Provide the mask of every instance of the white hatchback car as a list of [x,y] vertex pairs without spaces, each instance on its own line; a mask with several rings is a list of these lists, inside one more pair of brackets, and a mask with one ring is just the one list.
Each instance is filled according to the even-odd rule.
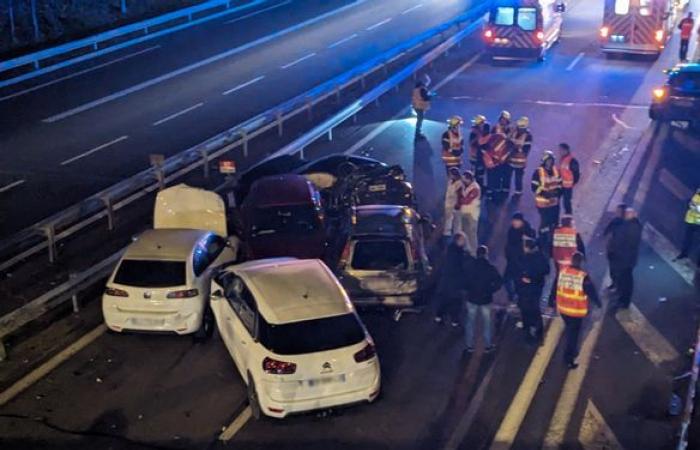
[[102,299],[102,307],[105,323],[111,330],[119,332],[132,331],[173,332],[179,334],[195,333],[195,338],[202,339],[210,336],[215,326],[214,318],[208,304],[212,272],[221,265],[235,261],[237,252],[235,246],[221,236],[226,234],[225,210],[222,199],[215,193],[183,185],[179,185],[160,192],[157,198],[154,219],[154,229],[144,232],[127,248],[108,281]]
[[228,267],[215,276],[212,285],[211,305],[220,334],[248,388],[249,403],[254,417],[259,418],[261,414],[281,418],[294,413],[376,400],[380,390],[380,365],[372,339],[355,311],[344,290],[330,270],[319,260],[299,260],[291,258],[273,258],[254,261]]

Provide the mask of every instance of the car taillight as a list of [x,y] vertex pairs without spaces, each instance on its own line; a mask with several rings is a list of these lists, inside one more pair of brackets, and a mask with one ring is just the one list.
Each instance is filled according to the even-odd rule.
[[354,358],[357,363],[365,362],[373,358],[376,354],[376,349],[372,343],[368,343],[363,349],[358,352],[354,354]]
[[106,287],[104,293],[105,295],[119,297],[127,297],[129,296],[127,291],[121,289]]
[[664,30],[656,30],[655,35],[655,39],[658,43],[662,43],[662,42],[664,38]]
[[656,101],[661,101],[665,99],[667,95],[667,88],[663,87],[661,88],[657,88],[653,89],[652,93],[653,95],[653,99]]
[[493,30],[489,29],[486,29],[484,32],[484,38],[488,41],[492,40],[494,35]]
[[538,31],[536,34],[536,38],[541,42],[545,41],[544,40],[544,35],[543,31]]
[[608,26],[604,26],[600,28],[600,37],[603,38],[608,38],[610,30]]
[[295,363],[280,361],[267,357],[262,361],[262,366],[263,370],[267,373],[281,375],[290,374],[294,374],[297,367]]
[[195,297],[199,295],[199,293],[198,289],[190,289],[188,290],[182,290],[169,292],[166,297],[170,299],[177,299],[190,298]]

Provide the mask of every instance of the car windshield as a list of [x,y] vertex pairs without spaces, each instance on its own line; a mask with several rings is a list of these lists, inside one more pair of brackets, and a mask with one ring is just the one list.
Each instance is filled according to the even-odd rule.
[[407,255],[404,241],[400,240],[374,240],[370,241],[357,241],[354,246],[351,267],[357,270],[406,270],[408,265]]
[[305,354],[336,349],[357,344],[365,339],[365,332],[356,315],[351,312],[340,316],[317,319],[279,325],[267,323],[261,315],[259,319],[259,339],[263,346],[274,353],[281,355],[292,355]]
[[114,283],[128,286],[157,288],[166,287],[181,286],[186,284],[186,261],[137,260],[124,259],[121,263],[117,272],[114,278]]
[[699,95],[700,93],[700,72],[677,72],[670,77],[669,82],[674,92]]
[[526,31],[532,31],[536,29],[536,19],[537,17],[535,8],[525,7],[527,8],[518,8],[518,17],[517,21],[520,28]]
[[318,213],[315,207],[307,205],[293,205],[291,206],[280,206],[264,208],[255,208],[252,217],[251,236],[256,236],[279,233],[290,234],[308,234],[314,232],[319,226]]

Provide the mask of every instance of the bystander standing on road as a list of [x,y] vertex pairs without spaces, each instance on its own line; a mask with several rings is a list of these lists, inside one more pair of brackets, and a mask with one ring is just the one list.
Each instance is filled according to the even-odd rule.
[[517,274],[515,283],[518,301],[518,306],[521,312],[522,322],[526,340],[531,342],[536,341],[541,341],[543,334],[543,326],[540,303],[547,275],[550,273],[550,264],[546,256],[539,249],[535,239],[525,238],[523,244],[524,251],[518,259],[516,266]]
[[431,81],[429,76],[426,73],[424,80],[417,81],[412,92],[412,106],[416,114],[416,118],[415,139],[417,140],[423,138],[422,127],[424,121],[425,113],[430,109],[432,96],[428,89],[428,87]]
[[454,167],[449,170],[444,201],[444,215],[443,238],[443,249],[450,237],[456,232],[461,230],[461,225],[458,207],[459,194],[463,185],[461,175],[457,167]]
[[475,337],[475,329],[477,325],[477,317],[482,317],[482,331],[485,351],[489,352],[494,349],[491,322],[491,305],[493,301],[493,295],[502,287],[502,279],[496,268],[488,259],[488,248],[482,245],[477,249],[476,256],[468,285],[467,302],[467,314],[465,324],[465,333],[466,349],[469,353],[474,351]]
[[506,184],[510,189],[511,178],[514,178],[514,195],[521,195],[523,192],[523,178],[528,156],[530,152],[532,144],[532,135],[529,129],[529,118],[524,116],[517,120],[516,127],[511,132],[509,136],[509,140],[511,147],[508,163],[510,167],[507,169]]
[[512,217],[510,226],[507,232],[505,251],[506,266],[503,277],[505,289],[508,295],[508,298],[511,303],[515,302],[516,286],[517,279],[520,273],[519,264],[521,263],[520,259],[523,255],[524,248],[523,245],[525,238],[535,239],[535,233],[530,224],[521,212],[515,212]]
[[539,168],[533,172],[531,183],[531,187],[532,191],[535,195],[535,202],[540,218],[540,223],[538,232],[541,240],[541,248],[545,253],[549,252],[551,233],[558,223],[559,219],[561,188],[562,184],[560,175],[555,163],[554,154],[550,151],[545,150],[543,155],[541,164]]
[[456,232],[446,252],[440,268],[440,272],[434,298],[435,314],[434,321],[438,323],[448,319],[453,327],[457,327],[459,323],[464,293],[466,289],[466,282],[470,269],[472,258],[465,250],[466,239],[462,232]]
[[471,255],[475,255],[478,245],[478,228],[481,209],[481,189],[478,183],[474,179],[474,174],[470,171],[464,171],[462,178],[462,185],[458,193],[458,198],[460,229],[464,233],[466,240],[466,249]]
[[583,320],[589,312],[589,303],[591,302],[598,307],[602,307],[595,287],[587,273],[583,268],[584,256],[577,252],[572,257],[571,265],[563,268],[559,273],[556,284],[556,307],[565,324],[565,340],[564,361],[569,369],[575,369],[579,365],[575,362],[578,355],[578,344]]
[[606,243],[607,255],[610,270],[609,271],[611,283],[607,288],[612,290],[616,288],[616,286],[614,277],[615,275],[612,270],[613,265],[610,261],[611,249],[614,234],[619,227],[624,223],[624,215],[628,205],[621,203],[616,208],[615,215],[606,226],[603,232],[603,236],[607,239]]
[[[676,259],[683,259],[688,257],[693,243],[693,239],[696,234],[700,234],[700,188],[698,188],[688,204],[688,209],[685,215],[685,232],[681,250]],[[698,257],[697,265],[700,266],[700,254]]]
[[687,16],[680,21],[678,28],[680,31],[680,37],[679,58],[681,62],[687,61],[687,55],[689,48],[689,42],[692,36],[694,25],[693,14],[692,12],[688,12]]
[[630,306],[634,285],[633,271],[638,261],[639,251],[642,235],[642,225],[638,218],[635,210],[631,208],[627,208],[625,212],[624,220],[616,229],[613,233],[608,246],[608,259],[610,263],[610,270],[613,275],[613,281],[616,287],[617,300],[613,310],[620,308],[625,309]]
[[573,157],[569,144],[565,143],[561,143],[558,147],[560,157],[559,162],[559,172],[562,182],[562,198],[565,214],[571,215],[573,212],[572,201],[574,188],[580,179],[580,170],[578,160]]

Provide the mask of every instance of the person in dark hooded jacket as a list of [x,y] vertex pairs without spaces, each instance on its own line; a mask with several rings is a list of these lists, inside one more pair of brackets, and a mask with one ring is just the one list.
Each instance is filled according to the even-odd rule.
[[467,297],[467,313],[465,329],[465,339],[468,352],[472,352],[474,348],[474,338],[477,316],[482,316],[482,326],[485,351],[488,352],[493,350],[491,327],[491,305],[493,301],[493,295],[502,287],[503,281],[497,269],[488,259],[488,247],[481,245],[477,250],[477,256],[469,277]]
[[550,266],[548,258],[540,251],[535,240],[526,238],[524,244],[524,252],[518,265],[519,271],[516,282],[516,290],[518,297],[518,303],[521,313],[523,325],[527,340],[541,341],[543,334],[543,324],[541,314],[540,302],[545,283],[546,277],[550,272]]
[[522,213],[517,212],[512,215],[511,224],[507,232],[507,237],[505,249],[506,266],[503,277],[504,285],[506,291],[510,302],[514,302],[516,293],[515,287],[519,273],[518,263],[523,254],[523,243],[525,238],[535,238],[535,232],[528,221],[524,217]]
[[466,287],[466,281],[472,258],[466,250],[466,238],[463,232],[456,232],[453,237],[452,241],[448,247],[443,261],[435,293],[436,297],[435,302],[435,322],[440,323],[445,319],[449,318],[453,327],[459,326],[459,316],[462,304],[462,300]]
[[615,275],[612,277],[617,289],[618,298],[616,307],[621,308],[627,308],[630,306],[634,283],[633,276],[633,272],[638,260],[640,247],[642,236],[642,225],[638,218],[635,210],[631,208],[627,208],[624,217],[624,221],[617,227],[608,243],[608,258],[610,266],[610,272]]

